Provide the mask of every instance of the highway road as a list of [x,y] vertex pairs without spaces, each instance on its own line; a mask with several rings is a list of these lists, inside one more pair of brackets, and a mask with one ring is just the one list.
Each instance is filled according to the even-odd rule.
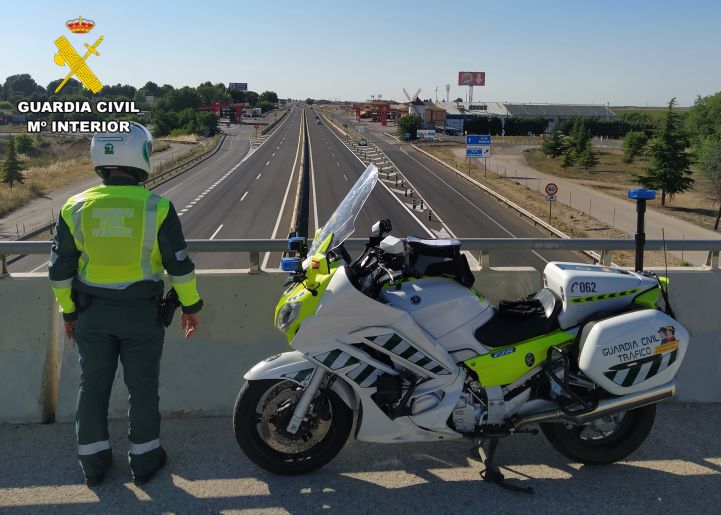
[[[259,138],[263,142],[251,151],[251,139],[255,135],[251,125],[235,126],[226,130],[227,136],[218,153],[187,172],[157,187],[153,191],[170,199],[181,218],[186,239],[259,238],[286,237],[294,201],[295,187],[289,187],[290,180],[297,181],[298,174],[291,175],[293,163],[299,161],[301,110],[295,108],[265,137]],[[248,254],[198,254],[192,257],[199,268],[247,268],[249,263]],[[40,272],[47,269],[48,256],[26,256],[9,267],[11,272]]]
[[[364,137],[377,144],[398,169],[414,190],[414,196],[419,202],[422,197],[426,209],[429,205],[435,218],[441,219],[446,233],[459,238],[529,238],[548,237],[548,235],[531,225],[511,210],[498,203],[495,199],[446,168],[413,149],[411,145],[399,142],[391,143],[386,138],[371,130],[366,130]],[[553,260],[578,261],[578,256],[574,253],[555,251],[498,251],[491,254],[491,266],[530,266],[542,270],[547,262]],[[340,142],[338,134],[329,124],[326,130],[335,134],[334,139]],[[356,123],[343,117],[341,122],[352,126]],[[417,211],[419,217],[425,220],[427,211]],[[397,236],[405,236],[402,230],[394,231]],[[333,114],[337,124],[338,116]]]
[[[217,154],[191,170],[157,187],[154,191],[170,199],[179,213],[187,239],[285,238],[290,227],[301,163],[301,125],[306,117],[310,155],[309,236],[324,223],[363,171],[369,159],[357,157],[333,128],[322,119],[317,123],[316,110],[295,108],[270,134],[251,144],[252,127],[236,126],[227,130],[228,136]],[[390,142],[369,130],[367,135],[391,160],[401,173],[402,185],[392,176],[382,177],[357,220],[355,237],[367,237],[373,222],[389,217],[393,223],[393,234],[400,237],[411,235],[422,237],[542,237],[546,235],[455,174],[416,151],[409,145]],[[492,266],[532,266],[541,270],[548,260],[578,260],[574,254],[555,251],[492,252]],[[249,267],[249,256],[244,253],[204,253],[193,256],[199,269],[236,269]],[[47,269],[47,256],[29,256],[10,266],[12,272],[41,271]],[[267,254],[260,258],[265,267],[277,267],[280,256]],[[414,188],[413,200],[403,194],[408,187]],[[423,209],[413,209],[412,200],[424,203]]]

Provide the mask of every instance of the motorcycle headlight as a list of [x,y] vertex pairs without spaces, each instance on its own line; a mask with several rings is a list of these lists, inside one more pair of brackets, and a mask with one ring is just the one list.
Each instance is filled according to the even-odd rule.
[[302,303],[298,302],[288,302],[281,307],[276,318],[276,326],[280,331],[285,332],[290,325],[296,320],[299,314]]

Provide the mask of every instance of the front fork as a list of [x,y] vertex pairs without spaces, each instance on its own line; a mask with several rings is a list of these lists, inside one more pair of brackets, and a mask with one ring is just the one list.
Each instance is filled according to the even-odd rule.
[[296,405],[291,419],[287,427],[287,433],[296,434],[302,422],[306,416],[309,407],[312,401],[315,397],[323,380],[326,376],[326,371],[319,367],[317,367],[308,385],[304,390]]

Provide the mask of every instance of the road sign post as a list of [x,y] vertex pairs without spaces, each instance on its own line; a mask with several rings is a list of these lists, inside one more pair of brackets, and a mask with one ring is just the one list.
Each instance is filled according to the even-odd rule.
[[545,191],[546,195],[545,199],[549,202],[549,223],[551,223],[552,217],[552,208],[553,202],[557,201],[557,195],[559,188],[555,183],[548,183],[545,187]]

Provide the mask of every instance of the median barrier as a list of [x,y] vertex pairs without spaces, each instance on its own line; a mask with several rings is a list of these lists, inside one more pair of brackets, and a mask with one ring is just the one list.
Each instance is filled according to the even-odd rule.
[[[199,288],[206,303],[199,332],[191,339],[185,340],[179,328],[179,313],[166,333],[161,370],[160,404],[163,415],[229,415],[246,371],[257,362],[273,354],[290,349],[284,337],[273,325],[273,312],[288,274],[275,270],[252,274],[245,270],[230,271],[198,271]],[[51,420],[68,421],[73,419],[79,378],[78,351],[62,334],[62,323],[45,274],[16,274],[0,279],[0,300],[4,308],[0,313],[3,335],[0,341],[0,377],[4,386],[0,390],[0,422],[38,422]],[[679,320],[689,329],[692,339],[685,361],[677,377],[678,401],[721,402],[721,318],[709,315],[709,301],[721,291],[721,273],[717,270],[697,268],[669,269],[671,302]],[[494,302],[502,298],[519,298],[542,286],[541,274],[530,268],[488,268],[474,271],[476,288]],[[111,417],[124,417],[127,411],[127,394],[119,367],[109,411]]]

